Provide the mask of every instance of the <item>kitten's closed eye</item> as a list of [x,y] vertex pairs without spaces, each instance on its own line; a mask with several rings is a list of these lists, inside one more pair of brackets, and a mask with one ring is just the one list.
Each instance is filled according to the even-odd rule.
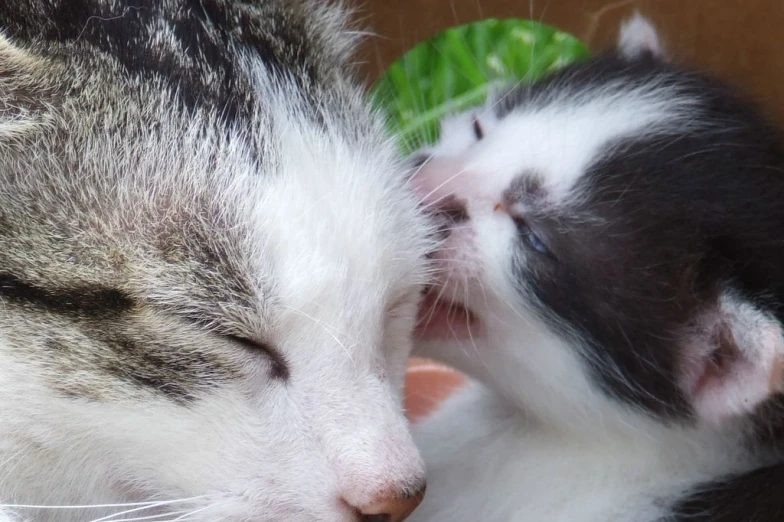
[[240,345],[246,349],[256,353],[263,353],[270,361],[272,370],[271,375],[273,378],[287,381],[290,377],[290,370],[284,356],[269,344],[254,340],[233,335],[226,335],[228,339]]
[[520,217],[513,217],[518,230],[518,233],[521,238],[530,248],[543,255],[550,257],[554,257],[551,251],[547,246],[533,230],[525,219]]
[[484,131],[480,122],[478,118],[474,118],[472,125],[474,134],[477,140],[478,141],[482,140],[484,136]]

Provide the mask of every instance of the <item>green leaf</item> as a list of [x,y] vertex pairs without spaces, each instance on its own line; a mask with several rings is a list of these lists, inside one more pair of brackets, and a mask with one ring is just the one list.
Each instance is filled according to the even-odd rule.
[[484,103],[490,89],[499,83],[530,81],[538,79],[567,65],[590,57],[587,48],[575,38],[552,27],[532,21],[513,19],[488,19],[448,29],[431,39],[417,45],[395,62],[375,85],[371,94],[371,102],[386,114],[390,132],[397,136],[404,151],[409,153],[424,145],[436,143],[440,130],[439,122],[446,116]]

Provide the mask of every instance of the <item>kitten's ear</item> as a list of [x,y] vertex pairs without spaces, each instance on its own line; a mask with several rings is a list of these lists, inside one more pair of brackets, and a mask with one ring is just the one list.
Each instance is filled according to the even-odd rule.
[[686,335],[683,356],[680,366],[680,385],[692,404],[694,412],[699,420],[714,423],[750,412],[773,394],[781,392],[784,384],[784,335],[780,322],[774,317],[729,291],[720,297],[716,306],[702,314]]
[[638,13],[636,13],[633,17],[622,23],[617,44],[617,51],[624,57],[631,60],[645,58],[653,58],[666,61],[667,57],[657,31],[653,25],[649,20]]

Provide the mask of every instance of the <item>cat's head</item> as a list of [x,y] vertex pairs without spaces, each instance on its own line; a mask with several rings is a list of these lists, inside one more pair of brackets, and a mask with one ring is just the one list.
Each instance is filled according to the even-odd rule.
[[425,488],[423,465],[409,436],[400,394],[425,272],[427,223],[409,192],[393,147],[344,76],[342,13],[319,2],[267,2],[261,7],[204,2],[192,10],[155,2],[114,12],[113,2],[89,2],[9,2],[0,13],[0,143],[0,461],[0,498],[7,503],[82,507],[20,511],[36,520],[85,520],[165,516],[178,520],[328,521],[399,520],[415,507]]
[[423,310],[422,350],[484,380],[541,416],[553,416],[566,424],[635,411],[661,418],[713,423],[748,412],[780,389],[784,343],[780,322],[784,274],[779,265],[784,256],[784,164],[777,134],[747,105],[714,79],[668,64],[654,28],[638,16],[623,27],[617,51],[568,67],[535,84],[517,86],[479,109],[443,121],[441,141],[422,152],[414,179],[426,203],[445,222],[445,245],[433,254],[441,274]]

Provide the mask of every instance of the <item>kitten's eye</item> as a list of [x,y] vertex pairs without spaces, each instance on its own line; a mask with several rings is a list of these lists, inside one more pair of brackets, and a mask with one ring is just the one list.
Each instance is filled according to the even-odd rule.
[[549,256],[553,256],[552,255],[549,249],[533,231],[524,220],[520,219],[515,220],[521,238],[530,247],[541,254]]
[[477,141],[482,140],[484,136],[484,133],[481,125],[478,119],[479,118],[474,118],[472,125],[473,125],[473,130]]
[[289,380],[290,376],[290,371],[287,363],[283,355],[268,344],[246,338],[228,334],[227,338],[232,341],[251,351],[255,352],[262,353],[268,357],[271,363],[272,375],[273,378],[285,381]]

